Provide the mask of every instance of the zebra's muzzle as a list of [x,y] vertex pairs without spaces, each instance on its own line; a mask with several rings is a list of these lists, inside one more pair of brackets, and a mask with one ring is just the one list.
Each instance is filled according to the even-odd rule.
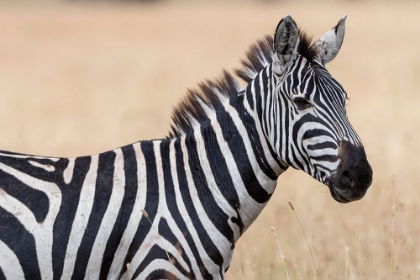
[[361,199],[365,194],[372,182],[373,172],[371,167],[367,160],[365,152],[363,147],[358,147],[346,141],[342,141],[340,144],[340,150],[339,154],[340,162],[337,172],[328,179],[328,185],[332,196],[337,202],[345,203]]

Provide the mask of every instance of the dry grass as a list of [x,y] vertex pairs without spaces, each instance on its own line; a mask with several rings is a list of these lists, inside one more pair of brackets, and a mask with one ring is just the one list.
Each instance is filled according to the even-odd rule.
[[364,141],[374,172],[374,183],[364,199],[347,205],[338,204],[331,198],[326,188],[302,172],[288,171],[280,178],[278,190],[260,217],[238,243],[228,279],[286,279],[282,258],[270,228],[274,226],[285,258],[290,279],[314,279],[314,268],[302,231],[287,201],[291,200],[304,228],[321,279],[418,279],[420,260],[420,208],[417,202],[420,197],[419,149],[420,137],[420,93],[420,23],[420,5],[416,3],[365,3],[354,1],[341,3],[269,4],[194,4],[146,6],[67,5],[59,4],[27,7],[10,5],[0,8],[0,147],[7,150],[44,155],[71,156],[96,153],[142,139],[161,138],[168,131],[171,110],[188,87],[194,87],[200,80],[217,76],[223,67],[230,69],[237,66],[248,45],[258,38],[273,31],[279,19],[289,12],[306,31],[318,37],[334,25],[343,14],[348,13],[346,38],[341,53],[328,68],[347,90],[351,100],[347,105],[350,119]]

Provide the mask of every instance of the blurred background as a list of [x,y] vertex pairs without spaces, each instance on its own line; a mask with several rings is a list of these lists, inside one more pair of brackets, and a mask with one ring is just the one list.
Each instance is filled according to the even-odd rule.
[[[317,279],[308,244],[312,251],[319,279],[420,279],[420,166],[419,162],[420,124],[420,1],[268,1],[172,1],[168,0],[120,1],[44,1],[2,0],[0,6],[0,149],[32,154],[67,157],[98,153],[143,139],[162,138],[168,134],[172,109],[189,88],[194,88],[200,80],[216,78],[223,69],[232,70],[238,66],[249,45],[267,34],[272,34],[279,20],[286,14],[292,14],[299,26],[317,39],[334,26],[344,14],[348,14],[345,39],[339,55],[327,67],[335,78],[344,86],[350,98],[347,108],[350,120],[363,141],[374,172],[373,184],[363,200],[344,205],[333,201],[327,188],[301,172],[290,169],[280,177],[277,190],[262,214],[239,241],[227,279],[288,279]],[[276,230],[281,251],[274,237],[273,226]],[[293,201],[295,213],[290,208],[287,201]],[[282,254],[286,259],[287,275],[282,260]]]

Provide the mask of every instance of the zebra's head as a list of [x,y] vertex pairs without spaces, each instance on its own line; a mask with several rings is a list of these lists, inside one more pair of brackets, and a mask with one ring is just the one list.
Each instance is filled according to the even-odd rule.
[[346,16],[340,20],[337,25],[313,44],[309,38],[297,28],[295,22],[289,14],[279,22],[274,37],[274,49],[272,61],[272,73],[275,86],[273,97],[278,100],[278,108],[273,106],[272,112],[265,112],[267,123],[273,122],[273,116],[279,119],[264,129],[267,137],[271,143],[276,149],[281,159],[294,168],[303,170],[329,187],[332,197],[339,202],[349,202],[362,198],[371,184],[372,180],[372,170],[367,160],[362,142],[347,118],[345,106],[347,95],[343,88],[330,74],[324,65],[334,59],[343,43]]

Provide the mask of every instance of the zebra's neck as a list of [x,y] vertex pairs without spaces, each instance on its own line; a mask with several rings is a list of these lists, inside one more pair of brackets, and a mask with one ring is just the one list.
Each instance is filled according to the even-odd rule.
[[264,152],[269,150],[266,137],[261,137],[261,128],[255,118],[255,114],[251,114],[244,102],[244,95],[240,94],[238,97],[222,100],[222,106],[216,110],[210,107],[204,108],[206,113],[206,120],[200,122],[190,119],[193,126],[193,130],[176,138],[168,140],[162,140],[162,145],[169,143],[169,152],[177,166],[171,166],[172,170],[176,168],[178,175],[184,172],[185,179],[183,184],[178,177],[180,189],[187,185],[192,195],[197,193],[201,202],[213,204],[208,206],[212,209],[216,205],[226,215],[230,217],[231,222],[235,220],[238,227],[239,235],[234,237],[235,241],[251,224],[257,217],[270,198],[275,189],[278,176],[285,170],[280,168],[270,152]]

